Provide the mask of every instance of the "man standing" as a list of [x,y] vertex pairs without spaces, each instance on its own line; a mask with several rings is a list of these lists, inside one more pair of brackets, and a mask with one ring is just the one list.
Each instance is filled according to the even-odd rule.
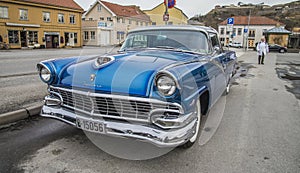
[[266,38],[262,37],[260,42],[258,43],[256,48],[258,55],[258,64],[264,64],[264,59],[266,55],[269,51],[269,49],[268,45],[265,41],[265,39]]

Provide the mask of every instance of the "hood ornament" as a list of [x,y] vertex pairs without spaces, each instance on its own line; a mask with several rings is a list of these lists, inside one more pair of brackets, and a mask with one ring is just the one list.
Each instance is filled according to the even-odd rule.
[[94,67],[98,69],[100,68],[108,65],[115,61],[115,58],[112,56],[100,56],[102,57],[97,57],[94,63]]
[[93,82],[95,80],[96,76],[95,74],[91,74],[90,77],[90,81]]

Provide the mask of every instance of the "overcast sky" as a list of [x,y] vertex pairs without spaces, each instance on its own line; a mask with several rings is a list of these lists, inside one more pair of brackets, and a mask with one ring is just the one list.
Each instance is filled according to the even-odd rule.
[[[233,4],[237,5],[238,4],[236,3],[240,1],[229,0],[225,2],[223,1],[225,0],[177,0],[177,4],[176,7],[177,7],[183,10],[183,11],[189,18],[194,16],[198,14],[204,15],[212,9],[213,9],[215,5],[226,5]],[[142,10],[146,10],[151,9],[164,1],[162,0],[106,0],[106,1],[119,4],[122,5],[135,5],[140,6]],[[259,3],[263,2],[268,5],[271,5],[283,3],[292,2],[292,0],[254,0],[242,1],[242,0],[239,2],[248,3]],[[87,10],[90,5],[96,1],[97,0],[75,0],[80,6],[86,10]]]

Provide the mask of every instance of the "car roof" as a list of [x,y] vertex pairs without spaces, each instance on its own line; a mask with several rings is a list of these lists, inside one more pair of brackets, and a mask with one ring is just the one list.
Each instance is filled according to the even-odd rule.
[[197,31],[201,31],[206,33],[211,32],[218,34],[218,33],[214,28],[205,26],[201,26],[187,25],[164,25],[160,26],[150,26],[137,28],[130,31],[129,32],[129,33],[134,32],[142,31],[153,30],[184,30]]

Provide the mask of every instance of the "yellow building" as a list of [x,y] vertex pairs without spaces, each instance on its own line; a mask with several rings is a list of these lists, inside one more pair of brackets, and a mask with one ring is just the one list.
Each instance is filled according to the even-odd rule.
[[[152,25],[165,25],[166,23],[163,19],[163,15],[165,14],[166,8],[165,4],[163,3],[162,3],[150,10],[144,10],[144,11],[150,18],[152,22]],[[182,10],[176,7],[172,7],[174,8],[168,9],[169,17],[168,24],[171,25],[186,25],[188,21],[188,17],[187,16]]]
[[67,46],[76,47],[82,46],[81,25],[81,18],[83,10],[79,5],[72,0],[51,1],[47,0],[0,0],[0,40],[9,44],[11,48],[15,48],[28,47],[36,45],[47,48],[54,48]]

